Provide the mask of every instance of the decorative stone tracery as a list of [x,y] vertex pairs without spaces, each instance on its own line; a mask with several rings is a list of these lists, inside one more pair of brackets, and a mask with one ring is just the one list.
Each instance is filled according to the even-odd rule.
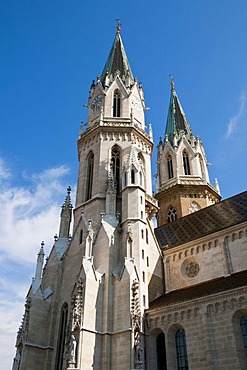
[[134,336],[134,341],[135,359],[134,357],[135,365],[135,369],[142,369],[143,367],[142,355],[141,336],[141,314],[139,296],[139,284],[137,280],[134,280],[132,286],[132,294],[131,307],[132,329]]
[[25,311],[23,316],[21,324],[18,331],[17,336],[16,346],[17,348],[21,345],[27,340],[28,335],[29,323],[29,318],[30,312],[31,300],[29,296],[26,301],[25,307]]
[[199,264],[193,261],[192,261],[190,262],[189,262],[185,268],[185,272],[188,277],[192,278],[196,276],[198,274],[199,270]]
[[76,287],[77,291],[75,295],[72,298],[71,305],[72,315],[71,326],[71,330],[73,333],[76,329],[80,330],[81,324],[82,313],[83,307],[83,298],[82,294],[83,290],[83,284],[81,280],[79,280]]
[[66,359],[65,363],[67,363],[69,369],[76,367],[77,359],[77,347],[79,340],[79,335],[82,323],[83,305],[83,283],[81,279],[79,279],[75,289],[75,293],[71,300],[71,310],[67,333],[68,332],[67,350],[66,353]]

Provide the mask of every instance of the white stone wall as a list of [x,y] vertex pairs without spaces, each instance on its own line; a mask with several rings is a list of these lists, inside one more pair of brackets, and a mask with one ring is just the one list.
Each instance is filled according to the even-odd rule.
[[164,250],[164,264],[166,287],[166,292],[187,287],[217,278],[221,276],[227,276],[232,273],[244,270],[246,269],[247,253],[247,246],[246,223],[237,229],[233,228],[223,232],[223,235],[219,233],[170,249]]
[[156,343],[156,338],[159,333],[164,333],[166,352],[162,355],[166,356],[167,365],[167,369],[172,370],[177,369],[176,349],[175,338],[176,331],[182,327],[185,331],[187,348],[188,362],[190,370],[233,370],[243,370],[247,368],[247,363],[240,326],[240,318],[247,313],[247,292],[246,288],[241,288],[230,292],[226,292],[209,297],[205,297],[197,300],[178,304],[172,306],[154,310],[148,313],[148,332],[149,332],[147,349],[148,363],[148,370],[157,370]]

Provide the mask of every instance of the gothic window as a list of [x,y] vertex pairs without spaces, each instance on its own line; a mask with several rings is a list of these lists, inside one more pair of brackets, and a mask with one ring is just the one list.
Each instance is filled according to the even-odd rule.
[[204,180],[205,178],[205,169],[202,157],[203,156],[199,155],[199,159],[201,172],[201,176]]
[[243,316],[242,317],[240,320],[240,326],[243,340],[244,348],[246,356],[247,358],[247,315]]
[[168,155],[167,158],[167,163],[168,175],[168,179],[170,179],[174,177],[173,174],[173,168],[172,159],[171,155]]
[[144,294],[143,296],[143,305],[145,308],[146,304],[146,298]]
[[83,231],[81,228],[80,233],[79,240],[79,244],[82,244],[83,235]]
[[175,335],[176,347],[177,367],[178,370],[187,370],[189,369],[188,362],[187,350],[186,341],[185,330],[181,328],[179,329],[178,329]]
[[142,275],[142,279],[145,284],[145,272],[143,270]]
[[[118,146],[114,146],[112,149],[111,158],[111,163],[114,177],[116,182],[116,186],[117,194],[121,193],[120,192],[120,150]],[[127,180],[127,174],[125,180],[125,185],[128,185],[126,184]]]
[[147,245],[149,242],[148,233],[148,229],[146,229],[146,241]]
[[131,172],[131,184],[135,184],[135,171],[132,167]]
[[165,339],[164,333],[161,333],[157,335],[156,340],[156,346],[157,364],[157,370],[167,370],[166,356]]
[[142,173],[140,170],[139,174],[140,178],[140,186],[144,185],[143,184]]
[[67,303],[65,303],[62,308],[61,313],[60,324],[58,342],[57,352],[56,365],[56,370],[61,370],[65,367],[63,366],[64,356],[65,343],[66,335],[66,331],[68,316],[68,307]]
[[120,108],[121,102],[120,93],[117,91],[114,92],[113,103],[113,117],[120,117]]
[[171,222],[177,219],[177,213],[175,208],[171,206],[168,211],[167,216],[168,223],[169,222]]
[[124,186],[127,186],[127,173],[125,170],[124,175]]
[[92,196],[93,177],[94,163],[94,155],[91,151],[89,155],[88,154],[87,165],[87,178],[86,195],[86,201],[89,200]]
[[145,187],[145,163],[144,158],[141,152],[139,152],[138,155],[138,159],[141,170],[139,173],[140,179],[140,186]]
[[188,154],[185,150],[183,153],[183,158],[184,174],[187,175],[191,175],[190,169],[189,158]]

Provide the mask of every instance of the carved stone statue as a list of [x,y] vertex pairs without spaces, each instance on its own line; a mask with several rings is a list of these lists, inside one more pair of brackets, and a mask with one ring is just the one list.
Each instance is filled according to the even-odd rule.
[[71,366],[71,364],[75,364],[76,362],[76,351],[77,343],[74,335],[72,333],[71,338],[69,342],[69,362],[68,362]]
[[138,364],[142,363],[142,349],[140,345],[140,343],[141,342],[137,341],[135,343],[135,363]]

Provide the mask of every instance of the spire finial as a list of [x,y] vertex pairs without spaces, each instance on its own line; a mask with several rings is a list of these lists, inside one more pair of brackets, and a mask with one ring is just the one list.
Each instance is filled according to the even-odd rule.
[[169,75],[170,79],[171,90],[173,91],[174,89],[174,84],[175,86],[174,81],[172,74],[171,74]]
[[121,29],[121,24],[120,19],[116,19],[117,25],[116,29],[119,34]]

